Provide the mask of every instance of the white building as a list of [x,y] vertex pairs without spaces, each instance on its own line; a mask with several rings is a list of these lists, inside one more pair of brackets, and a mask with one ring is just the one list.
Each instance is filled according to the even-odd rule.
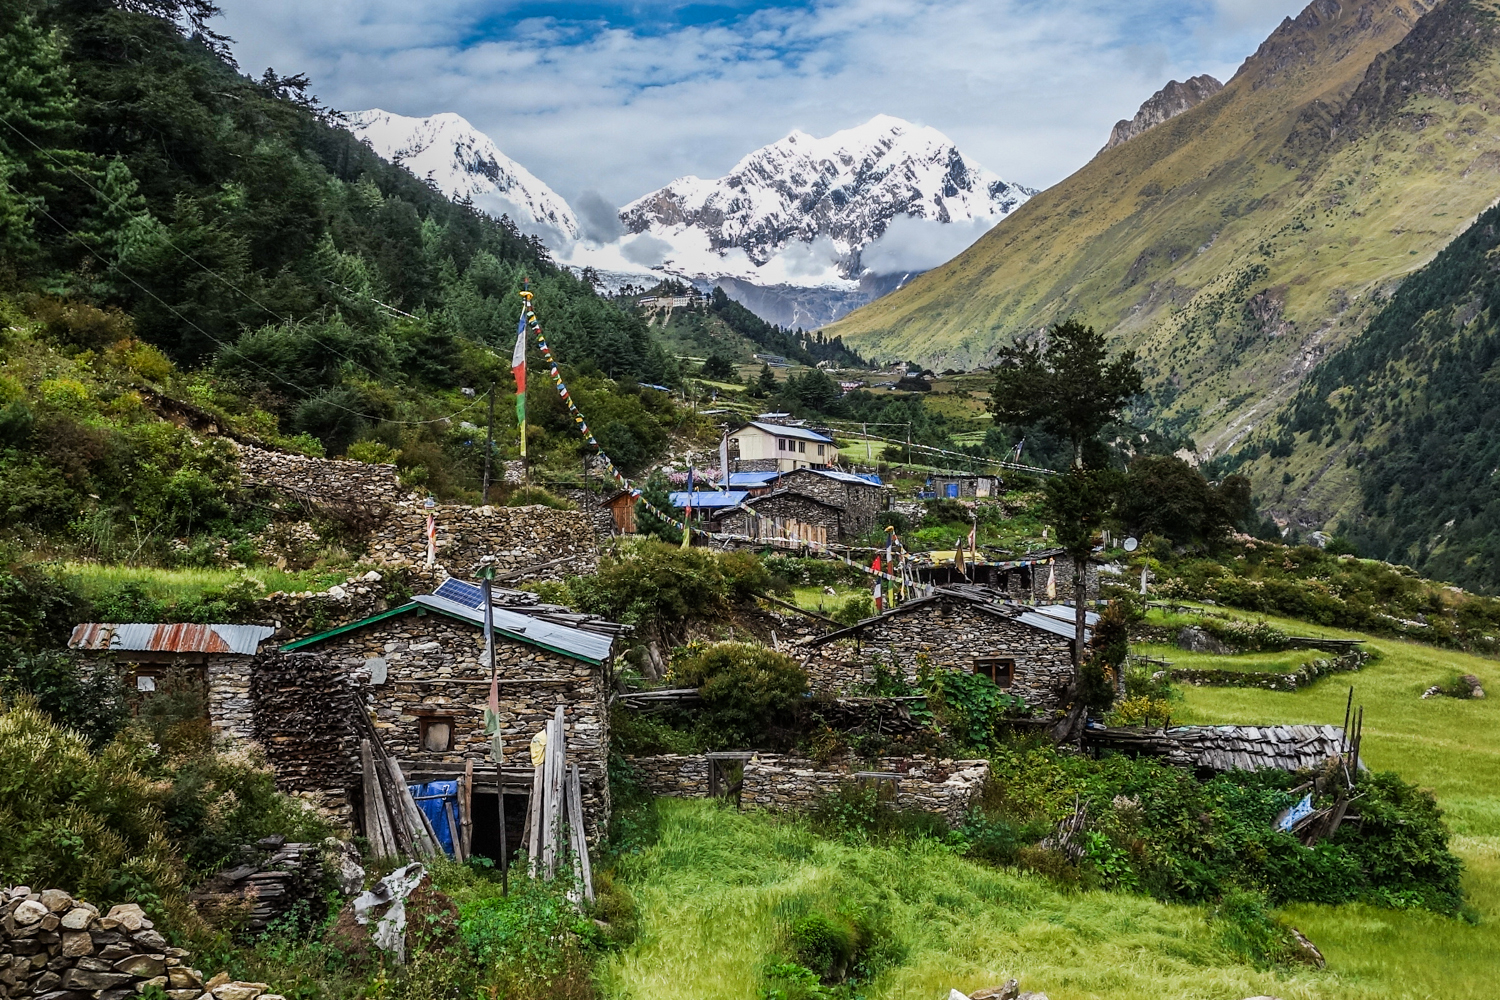
[[798,469],[833,465],[836,460],[836,446],[831,438],[803,427],[753,421],[729,433],[730,455],[737,455],[734,471],[771,471],[788,472]]

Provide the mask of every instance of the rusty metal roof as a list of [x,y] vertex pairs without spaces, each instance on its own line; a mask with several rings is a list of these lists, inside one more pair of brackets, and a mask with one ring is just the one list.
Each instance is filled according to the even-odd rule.
[[275,632],[271,626],[219,624],[84,623],[76,626],[69,641],[69,648],[96,651],[191,653],[227,653],[249,655],[256,653],[260,643]]

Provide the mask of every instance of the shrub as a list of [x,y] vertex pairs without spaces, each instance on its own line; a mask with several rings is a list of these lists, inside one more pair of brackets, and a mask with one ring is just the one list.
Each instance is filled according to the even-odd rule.
[[399,450],[376,440],[367,439],[355,442],[348,447],[344,457],[349,460],[373,464],[395,464],[400,455]]
[[873,597],[866,593],[858,593],[848,596],[831,615],[835,621],[847,626],[852,625],[872,616],[874,612],[874,604]]
[[937,718],[942,735],[955,746],[955,752],[973,751],[983,753],[1000,742],[1003,720],[1024,714],[1026,707],[1024,700],[1005,691],[985,676],[952,670],[941,670],[926,681],[929,705]]
[[724,642],[690,650],[672,664],[671,681],[682,686],[697,688],[704,703],[701,731],[714,734],[721,746],[761,746],[773,724],[786,721],[792,707],[807,693],[807,675],[792,657],[755,644]]
[[505,500],[505,505],[510,507],[531,506],[542,506],[558,510],[576,510],[576,506],[569,501],[559,497],[540,487],[522,487],[511,493]]
[[1237,959],[1261,969],[1289,961],[1296,947],[1290,928],[1276,918],[1263,894],[1240,890],[1226,892],[1209,917],[1221,945]]
[[1138,695],[1125,698],[1117,702],[1108,718],[1109,724],[1115,726],[1142,726],[1161,727],[1166,725],[1170,719],[1172,706],[1169,701],[1144,695]]
[[75,731],[96,748],[108,743],[128,718],[128,707],[124,685],[111,665],[97,661],[86,663],[67,653],[48,651],[32,655],[22,654],[10,665],[0,670],[0,696],[11,702],[26,696],[58,726]]

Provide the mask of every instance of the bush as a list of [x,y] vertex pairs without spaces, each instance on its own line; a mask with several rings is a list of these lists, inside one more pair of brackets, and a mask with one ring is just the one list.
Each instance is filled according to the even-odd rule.
[[551,509],[569,511],[578,509],[573,503],[557,496],[543,488],[534,486],[518,488],[507,497],[504,505],[510,507],[533,506],[543,506]]
[[936,717],[942,734],[954,747],[954,753],[975,752],[984,753],[1001,741],[1003,720],[1020,716],[1027,711],[1024,699],[1006,692],[986,676],[951,670],[943,670],[924,680],[930,706]]
[[1294,953],[1296,945],[1290,929],[1275,916],[1263,894],[1233,889],[1226,893],[1211,913],[1210,921],[1222,946],[1239,960],[1261,969],[1288,961]]
[[26,695],[59,726],[80,733],[94,749],[105,745],[114,737],[129,715],[125,688],[112,665],[100,662],[82,662],[73,654],[50,651],[32,655],[20,654],[12,664],[0,670],[0,697],[12,703]]
[[851,626],[875,614],[873,597],[866,593],[857,593],[846,598],[830,616],[842,625]]
[[698,688],[704,707],[699,731],[709,734],[722,746],[763,746],[773,725],[790,723],[790,711],[808,690],[807,675],[792,657],[761,646],[734,642],[723,642],[704,647],[692,648],[673,662],[670,679],[675,685]]

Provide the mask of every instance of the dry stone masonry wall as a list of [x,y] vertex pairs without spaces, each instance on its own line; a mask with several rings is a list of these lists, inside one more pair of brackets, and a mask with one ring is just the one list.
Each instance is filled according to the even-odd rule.
[[[879,759],[870,771],[895,777],[863,780],[890,780],[895,788],[894,804],[899,808],[921,810],[943,815],[951,825],[961,823],[991,774],[986,760],[960,760],[913,757]],[[739,803],[741,808],[763,808],[774,811],[801,811],[810,808],[841,784],[860,780],[865,767],[854,760],[823,767],[808,759],[757,753],[745,761]],[[708,796],[708,759],[700,756],[657,755],[630,758],[639,778],[655,795],[686,798]]]
[[569,573],[586,574],[597,567],[597,549],[593,527],[583,511],[561,511],[542,506],[474,508],[460,505],[439,505],[432,508],[410,507],[394,511],[373,534],[369,546],[370,560],[380,566],[425,567],[427,556],[427,515],[435,516],[435,559],[454,576],[469,579],[482,556],[493,555],[501,574],[563,559],[539,575],[556,578]]
[[1321,677],[1333,673],[1358,672],[1375,654],[1361,651],[1354,651],[1335,658],[1321,658],[1310,661],[1295,671],[1287,672],[1259,671],[1244,671],[1208,668],[1176,668],[1166,672],[1171,680],[1201,686],[1234,687],[1250,687],[1278,691],[1293,692],[1314,682]]
[[396,465],[324,459],[270,451],[240,443],[238,463],[241,487],[269,490],[319,504],[368,507],[414,503],[418,500],[412,491],[402,486]]
[[190,967],[188,951],[170,946],[137,904],[120,904],[102,915],[96,906],[55,888],[34,893],[28,886],[0,890],[0,997],[54,1000],[124,1000],[154,986],[175,1000],[284,1000],[268,993],[266,984],[236,982],[221,974],[206,982],[201,972]]

